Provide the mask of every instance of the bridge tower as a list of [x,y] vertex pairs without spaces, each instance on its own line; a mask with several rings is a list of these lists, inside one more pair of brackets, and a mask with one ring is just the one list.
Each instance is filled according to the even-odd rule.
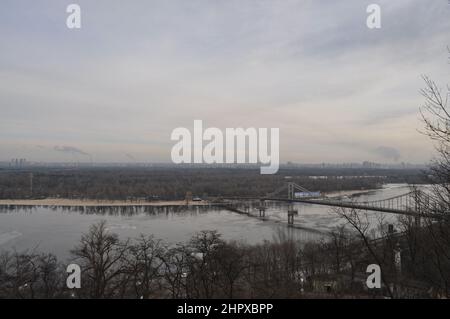
[[288,199],[294,199],[295,187],[293,182],[289,182],[288,185]]

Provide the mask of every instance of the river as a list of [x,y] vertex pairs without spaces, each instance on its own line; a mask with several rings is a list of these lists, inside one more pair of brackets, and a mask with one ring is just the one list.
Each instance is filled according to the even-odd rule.
[[[324,238],[324,234],[343,221],[329,207],[305,204],[296,204],[295,208],[300,213],[295,218],[295,228],[287,228],[287,206],[278,204],[270,206],[266,213],[266,220],[239,214],[220,209],[208,207],[182,207],[145,209],[129,212],[109,211],[98,213],[74,210],[68,210],[37,207],[30,209],[0,210],[0,251],[10,250],[25,251],[50,252],[62,259],[70,258],[70,251],[78,242],[82,234],[87,231],[91,225],[106,219],[108,230],[116,233],[123,239],[136,237],[140,234],[150,234],[169,243],[186,242],[192,235],[201,230],[216,230],[221,233],[224,239],[241,241],[251,244],[261,243],[265,240],[273,240],[282,232],[288,231],[290,235],[303,242]],[[362,195],[354,195],[354,199],[363,201],[383,199],[410,192],[409,186],[405,184],[387,184],[381,189],[368,192]],[[387,214],[386,218],[394,221],[396,216]],[[254,210],[255,215],[259,214]]]

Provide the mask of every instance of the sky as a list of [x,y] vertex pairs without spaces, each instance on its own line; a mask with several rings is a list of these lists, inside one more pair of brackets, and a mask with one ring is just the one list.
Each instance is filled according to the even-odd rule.
[[[424,102],[419,90],[424,87],[422,75],[430,76],[444,89],[449,82],[450,6],[447,0],[407,0],[385,1],[343,0],[179,0],[144,1],[84,0],[2,0],[0,6],[0,162],[19,157],[31,161],[170,162],[170,153],[174,143],[169,137],[176,127],[192,128],[194,119],[203,120],[204,127],[233,128],[280,128],[280,160],[302,163],[373,161],[391,163],[399,162],[426,163],[433,157],[433,144],[419,132],[423,125],[420,120],[419,108]],[[68,29],[66,7],[73,2],[81,6],[81,29]],[[381,6],[381,29],[368,29],[366,7],[373,2]]]

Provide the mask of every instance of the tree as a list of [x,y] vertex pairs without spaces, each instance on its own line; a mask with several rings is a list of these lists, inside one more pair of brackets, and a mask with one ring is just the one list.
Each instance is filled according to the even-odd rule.
[[[389,269],[391,265],[391,260],[386,261],[385,255],[386,249],[384,244],[390,241],[384,241],[385,237],[382,231],[379,231],[378,236],[382,239],[380,242],[376,242],[371,234],[374,234],[374,229],[370,227],[372,222],[367,213],[351,208],[352,209],[343,208],[339,208],[335,210],[339,216],[340,216],[356,231],[358,236],[374,262],[382,268],[381,275],[381,279],[385,287],[384,287],[390,298],[394,298],[394,293],[387,279],[385,270]],[[385,227],[381,214],[378,221],[379,225],[379,230],[381,230]],[[379,248],[381,243],[381,249]]]
[[426,87],[420,91],[426,100],[420,110],[422,119],[425,126],[424,134],[430,137],[434,142],[438,157],[434,159],[431,168],[432,182],[437,185],[433,190],[433,194],[439,205],[434,206],[438,208],[443,207],[441,212],[449,214],[450,200],[450,112],[448,102],[448,98],[450,95],[450,88],[448,85],[445,94],[439,89],[437,84],[427,76],[423,76]]
[[152,235],[149,236],[141,235],[137,241],[130,246],[127,270],[131,276],[134,290],[137,298],[149,299],[151,295],[158,287],[155,287],[161,275],[160,273],[163,263],[162,257],[164,253],[164,248],[160,240],[156,240]]
[[116,234],[108,233],[105,220],[91,226],[87,234],[83,235],[77,247],[71,251],[75,258],[80,264],[83,276],[82,283],[82,290],[87,293],[89,297],[98,299],[112,297],[123,287],[124,279],[119,277],[127,274],[126,267],[126,256],[129,251],[128,242],[121,242]]
[[189,268],[190,253],[188,249],[183,245],[176,245],[178,246],[169,249],[165,251],[161,258],[163,262],[163,270],[162,270],[164,281],[167,287],[171,294],[171,298],[175,299],[179,299],[188,296],[188,292],[186,286],[186,279]]
[[64,296],[64,287],[63,268],[54,255],[50,254],[42,254],[30,253],[26,252],[2,253],[0,256],[0,298],[25,298],[29,299],[36,298],[56,298]]
[[189,267],[187,281],[189,291],[194,294],[194,297],[201,298],[205,298],[209,299],[214,297],[214,286],[216,282],[218,274],[214,268],[214,264],[213,260],[215,252],[226,243],[221,239],[221,235],[216,231],[203,230],[199,232],[192,237],[189,243],[189,247],[191,250],[188,260]]
[[246,250],[235,243],[227,243],[220,246],[220,248],[215,251],[212,259],[214,260],[214,269],[217,270],[219,279],[218,284],[223,287],[226,297],[231,299],[235,297],[236,283],[241,277],[243,273],[248,267],[245,260]]
[[422,133],[429,137],[434,142],[437,153],[437,157],[433,161],[431,167],[431,181],[434,185],[429,199],[426,200],[425,207],[428,212],[443,215],[444,219],[437,221],[431,220],[427,220],[424,226],[427,233],[426,239],[422,244],[428,247],[422,250],[426,257],[426,267],[427,271],[431,271],[427,277],[431,279],[433,285],[438,287],[439,293],[449,297],[450,293],[450,182],[450,113],[449,104],[450,88],[448,84],[443,91],[433,80],[424,75],[425,87],[421,92],[425,100],[420,110],[425,129]]

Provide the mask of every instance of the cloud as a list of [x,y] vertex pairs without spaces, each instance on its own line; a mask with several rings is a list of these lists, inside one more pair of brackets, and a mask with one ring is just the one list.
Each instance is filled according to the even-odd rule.
[[373,153],[377,154],[379,156],[385,159],[397,161],[401,158],[401,156],[400,152],[396,149],[391,147],[385,146],[380,146],[374,149],[373,148]]
[[83,151],[75,147],[69,146],[56,146],[55,145],[54,150],[59,152],[70,153],[73,155],[77,154],[86,156],[90,156],[90,154]]
[[[338,1],[243,1],[239,0],[221,1],[138,1],[131,3],[116,0],[78,1],[82,9],[83,27],[75,32],[65,27],[65,5],[54,1],[3,0],[0,12],[0,37],[3,45],[0,51],[0,155],[6,158],[24,156],[18,145],[29,144],[56,145],[78,145],[81,149],[94,150],[97,161],[127,161],[126,153],[153,161],[170,161],[170,133],[175,127],[190,127],[195,119],[202,119],[209,127],[276,127],[280,129],[280,156],[285,161],[305,162],[340,161],[364,161],[368,155],[384,156],[371,150],[381,145],[397,145],[399,153],[412,162],[429,161],[430,153],[425,151],[429,142],[416,131],[422,126],[416,114],[423,101],[418,91],[422,86],[420,75],[425,73],[444,86],[448,77],[448,4],[441,1],[379,0],[382,10],[382,29],[369,31],[365,23],[367,2],[358,0]],[[34,148],[25,157],[51,160],[65,158],[64,153],[83,154],[61,147],[59,154]],[[33,21],[33,28],[23,21]],[[346,143],[365,147],[350,147]]]

